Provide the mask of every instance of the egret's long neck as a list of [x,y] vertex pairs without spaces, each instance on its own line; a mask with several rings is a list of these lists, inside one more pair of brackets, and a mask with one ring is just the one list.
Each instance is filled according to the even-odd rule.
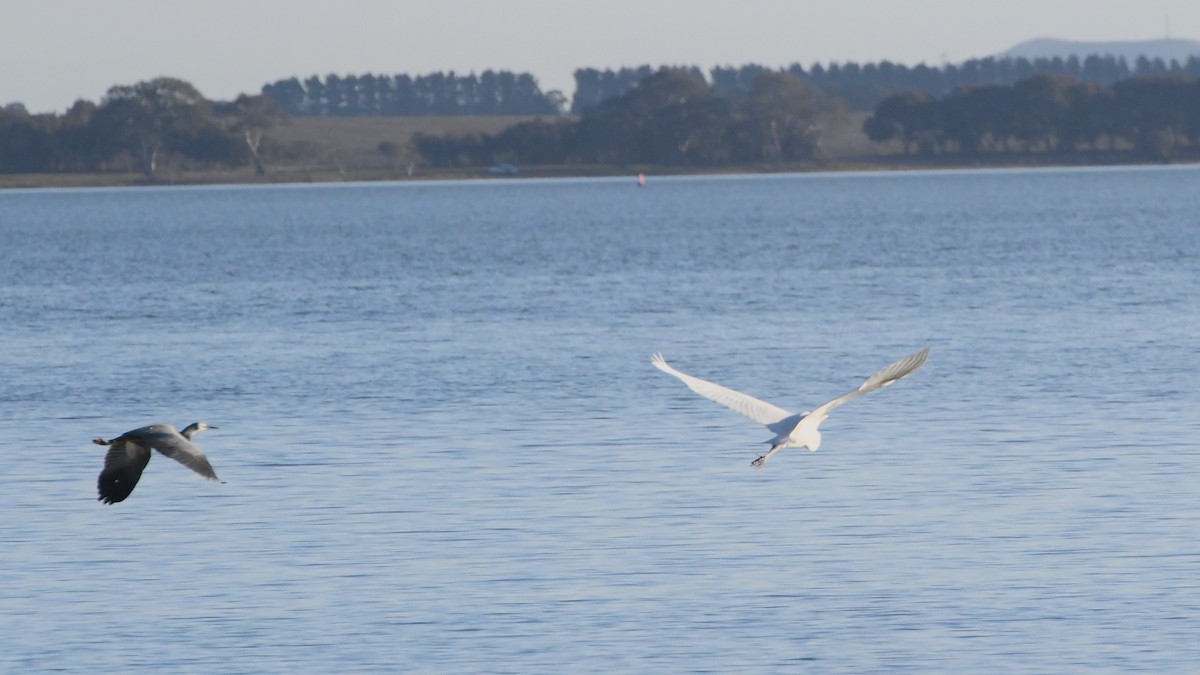
[[201,430],[197,423],[193,423],[185,428],[180,432],[182,436],[189,440],[191,439],[193,434]]

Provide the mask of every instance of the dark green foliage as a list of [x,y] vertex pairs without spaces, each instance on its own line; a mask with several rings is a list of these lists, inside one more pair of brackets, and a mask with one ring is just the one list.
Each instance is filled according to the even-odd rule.
[[429,164],[440,167],[481,166],[503,163],[526,164],[650,164],[684,166],[717,166],[735,163],[774,163],[812,160],[818,153],[817,115],[829,105],[800,81],[785,73],[762,71],[750,83],[718,89],[708,83],[697,70],[663,68],[644,77],[636,87],[585,112],[576,123],[564,120],[523,123],[493,136],[474,135],[454,137],[419,136],[415,139],[416,147]]
[[940,114],[936,99],[928,92],[917,91],[892,96],[879,103],[874,114],[864,122],[863,130],[872,141],[884,142],[896,139],[901,141],[906,153],[929,152],[936,148],[939,139],[937,133],[941,127]]
[[198,137],[212,137],[211,105],[191,84],[172,78],[158,78],[131,85],[115,86],[109,89],[92,122],[104,130],[116,142],[116,149],[124,151],[136,158],[143,173],[149,177],[155,174],[160,155],[174,153],[186,156],[196,151],[203,144],[195,142]]
[[938,99],[921,93],[898,94],[881,101],[862,127],[870,138],[879,142],[901,139],[907,153],[919,147],[926,153],[952,151],[968,154],[1014,150],[1014,146],[1032,152],[1073,152],[1102,149],[1128,147],[1151,159],[1167,159],[1182,147],[1200,151],[1200,80],[1186,76],[1155,76],[1127,78],[1108,85],[1080,81],[1069,76],[1043,73],[1006,85],[964,86]]
[[257,144],[264,130],[284,119],[283,113],[262,97],[241,97],[233,103],[212,104],[187,82],[171,78],[158,79],[111,87],[99,105],[79,100],[64,116],[42,115],[34,117],[17,110],[0,111],[0,173],[32,173],[74,171],[98,171],[132,165],[148,177],[154,177],[163,158],[193,166],[232,166],[246,163],[252,156],[257,163]]
[[53,137],[55,124],[53,120],[30,116],[22,110],[0,110],[0,171],[9,172],[42,172],[52,170],[55,156]]

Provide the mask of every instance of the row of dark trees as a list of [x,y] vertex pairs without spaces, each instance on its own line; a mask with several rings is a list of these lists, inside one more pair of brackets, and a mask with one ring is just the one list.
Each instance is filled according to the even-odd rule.
[[481,74],[457,75],[453,72],[431,74],[414,77],[406,75],[328,75],[323,79],[314,75],[302,81],[294,77],[263,86],[262,93],[292,116],[325,115],[358,116],[511,115],[552,115],[562,113],[566,98],[558,91],[542,92],[535,78],[531,74],[487,70]]
[[264,170],[258,151],[264,132],[287,117],[267,97],[244,95],[229,103],[214,103],[204,98],[191,84],[171,77],[111,87],[99,104],[80,100],[63,115],[30,115],[20,104],[0,110],[0,173],[86,172],[135,167],[148,177],[156,175],[162,158],[167,157],[199,166],[235,166],[253,163],[261,174]]
[[[846,101],[854,109],[869,110],[886,97],[904,92],[922,91],[939,97],[959,88],[979,85],[1012,84],[1039,74],[1061,74],[1086,82],[1109,85],[1126,78],[1170,75],[1200,78],[1200,56],[1193,56],[1182,62],[1140,57],[1132,63],[1121,57],[1092,55],[1084,58],[986,58],[934,67],[922,64],[911,66],[884,61],[877,63],[816,64],[807,69],[797,63],[781,70]],[[613,70],[579,69],[574,72],[576,89],[571,108],[573,113],[582,113],[606,100],[627,93],[655,69],[649,66]],[[718,92],[728,95],[744,92],[759,74],[770,69],[752,64],[739,67],[717,67],[709,71],[708,78]],[[703,74],[699,68],[687,67],[688,72]]]
[[1109,85],[1084,81],[1064,75],[1040,74],[1009,85],[986,85],[963,87],[939,98],[921,90],[897,95],[881,101],[863,125],[864,132],[875,142],[900,141],[907,153],[919,153],[1056,152],[1132,149],[1149,158],[1162,159],[1185,147],[1200,149],[1200,79],[1170,75],[1126,78]]
[[421,135],[415,138],[415,145],[426,162],[439,167],[472,166],[506,163],[523,164],[694,165],[703,166],[804,161],[819,156],[818,118],[831,113],[834,103],[790,74],[768,71],[761,73],[740,94],[724,95],[693,69],[662,69],[644,77],[634,89],[584,111],[577,120],[541,120],[519,124],[498,134],[448,137]]
[[[922,91],[939,96],[963,87],[991,84],[1010,84],[1040,74],[1062,74],[1087,82],[1109,84],[1134,76],[1186,75],[1200,78],[1200,57],[1192,56],[1184,63],[1141,57],[1131,63],[1122,57],[1095,55],[1031,59],[991,57],[938,66],[897,64],[892,62],[815,64],[808,69],[796,63],[780,70],[752,64],[736,67],[715,67],[706,72],[695,66],[671,67],[708,80],[721,96],[744,96],[759,73],[775,70],[785,72],[846,101],[854,109],[869,110],[886,97],[903,92]],[[567,110],[567,98],[558,90],[543,92],[531,74],[488,70],[480,74],[431,73],[417,76],[368,74],[284,79],[264,86],[261,92],[290,115],[403,116],[451,115],[556,115]],[[616,69],[580,68],[574,74],[576,88],[569,110],[576,115],[633,90],[639,82],[662,68],[646,65]]]

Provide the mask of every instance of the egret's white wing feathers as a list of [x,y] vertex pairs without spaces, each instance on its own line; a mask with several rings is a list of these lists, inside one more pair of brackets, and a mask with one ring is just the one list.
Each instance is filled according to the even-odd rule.
[[859,388],[830,401],[817,408],[812,414],[818,416],[827,415],[830,411],[855,398],[887,386],[919,370],[927,362],[930,351],[928,347],[919,352],[909,355],[882,369],[866,380]]
[[744,394],[680,372],[669,366],[661,354],[655,354],[650,361],[654,366],[683,381],[690,389],[699,394],[763,424],[777,435],[768,442],[772,445],[769,451],[752,462],[755,467],[762,467],[770,457],[783,448],[799,446],[815,452],[821,445],[819,427],[833,409],[853,399],[884,387],[911,374],[922,367],[928,359],[930,348],[925,348],[882,369],[870,377],[858,388],[826,403],[810,413],[790,415],[787,411]]
[[651,363],[657,368],[681,380],[693,391],[698,394],[762,424],[769,426],[792,415],[793,414],[781,408],[748,395],[699,378],[688,375],[671,367],[660,353],[652,356]]

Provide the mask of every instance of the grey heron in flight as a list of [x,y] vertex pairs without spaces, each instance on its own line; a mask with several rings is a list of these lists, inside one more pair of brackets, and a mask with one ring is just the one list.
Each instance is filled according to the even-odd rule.
[[832,410],[855,398],[882,388],[917,371],[926,363],[930,351],[928,347],[884,368],[870,377],[858,388],[828,402],[810,412],[795,414],[751,396],[681,372],[670,366],[661,354],[655,354],[651,361],[655,367],[681,380],[694,392],[764,425],[777,436],[767,442],[772,445],[769,451],[752,462],[754,467],[761,467],[780,449],[792,446],[804,446],[810,451],[817,451],[821,442],[820,425]]
[[202,449],[191,441],[193,434],[209,429],[217,429],[202,422],[196,422],[179,431],[169,424],[156,424],[129,431],[112,440],[97,438],[92,442],[109,447],[98,481],[99,500],[107,504],[123,501],[131,494],[150,459],[152,448],[178,461],[208,479],[220,481]]

